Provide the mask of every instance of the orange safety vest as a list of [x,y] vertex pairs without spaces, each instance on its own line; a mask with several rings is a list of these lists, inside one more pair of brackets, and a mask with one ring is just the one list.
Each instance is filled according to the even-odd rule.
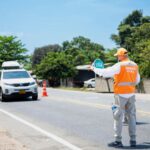
[[120,72],[119,74],[115,74],[114,77],[114,93],[117,94],[127,94],[134,93],[135,91],[136,80],[138,72],[138,66],[133,62],[129,60],[121,62],[120,63]]

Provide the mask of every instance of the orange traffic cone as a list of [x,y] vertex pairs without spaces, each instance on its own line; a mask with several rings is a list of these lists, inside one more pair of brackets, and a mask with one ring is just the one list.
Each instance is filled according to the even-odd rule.
[[42,96],[44,97],[48,96],[46,89],[46,81],[43,81],[43,85]]

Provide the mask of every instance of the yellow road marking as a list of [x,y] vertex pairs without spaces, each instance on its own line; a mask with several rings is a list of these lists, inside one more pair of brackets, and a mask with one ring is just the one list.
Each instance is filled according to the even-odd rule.
[[150,116],[150,112],[142,111],[143,110],[139,110],[136,112],[143,114],[141,115]]
[[[65,98],[51,96],[49,98],[53,99],[53,100],[66,102],[74,104],[78,104],[79,105],[91,107],[96,108],[105,109],[110,110],[111,109],[111,105],[107,105],[98,103],[84,102],[83,102],[79,100],[73,100]],[[150,117],[150,112],[139,110],[137,110],[137,112],[143,115],[148,116]]]
[[75,104],[79,104],[79,105],[92,107],[97,108],[106,109],[110,109],[111,108],[111,104],[110,106],[108,105],[96,103],[84,102],[83,102],[79,100],[73,100],[59,97],[54,97],[50,96],[49,98],[52,98],[54,100],[67,102]]

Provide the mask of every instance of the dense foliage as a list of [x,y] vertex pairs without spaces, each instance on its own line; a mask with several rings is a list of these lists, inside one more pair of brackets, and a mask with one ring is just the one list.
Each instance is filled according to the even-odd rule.
[[20,40],[17,40],[17,37],[13,36],[0,36],[0,65],[5,61],[17,60],[22,63],[25,63],[28,57],[26,54],[27,50],[28,49],[24,48],[24,46]]
[[130,14],[122,21],[118,27],[118,33],[117,35],[113,34],[111,37],[116,43],[119,46],[126,48],[130,53],[129,53],[131,58],[137,63],[139,64],[139,66],[140,72],[143,77],[150,77],[150,36],[150,16],[143,16],[143,15],[142,11],[138,10],[135,10]]
[[[99,44],[91,42],[90,39],[80,36],[79,37],[73,38],[73,40],[69,42],[70,41],[67,41],[63,42],[62,46],[62,50],[53,52],[51,51],[46,53],[45,56],[40,54],[41,55],[39,55],[39,51],[43,52],[42,51],[42,49],[45,53],[45,51],[42,47],[38,52],[37,48],[34,52],[34,56],[39,56],[39,58],[42,60],[36,65],[35,69],[35,73],[42,78],[64,79],[66,78],[75,76],[76,72],[77,72],[76,67],[78,65],[83,65],[92,63],[95,58],[99,58],[104,59],[104,47]],[[36,58],[36,63],[33,64],[36,64],[37,62]]]
[[32,65],[34,66],[40,63],[42,59],[46,56],[48,52],[58,52],[62,50],[61,46],[57,44],[53,44],[55,45],[49,45],[37,48],[35,48],[32,58]]

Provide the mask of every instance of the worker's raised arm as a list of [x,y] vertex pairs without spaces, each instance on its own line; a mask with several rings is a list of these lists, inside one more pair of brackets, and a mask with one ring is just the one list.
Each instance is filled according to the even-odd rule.
[[114,75],[119,73],[120,71],[120,64],[118,63],[116,64],[111,67],[105,68],[106,69],[101,69],[93,67],[93,70],[97,75],[102,76],[106,78],[109,77],[113,77]]

